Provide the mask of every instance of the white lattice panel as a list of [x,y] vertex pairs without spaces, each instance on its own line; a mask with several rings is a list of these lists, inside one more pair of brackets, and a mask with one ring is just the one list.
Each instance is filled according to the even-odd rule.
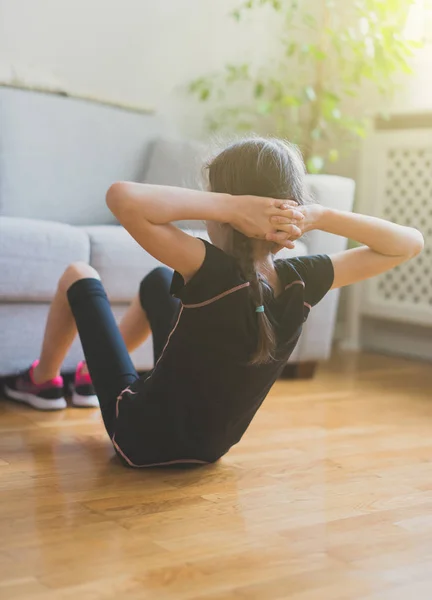
[[[369,281],[365,287],[365,294],[363,312],[370,315],[428,325],[432,324],[432,130],[403,130],[398,132],[385,131],[375,133],[369,143],[362,176],[366,179],[362,184],[363,194],[368,193],[369,212],[397,223],[416,227],[423,233],[426,243],[423,253],[411,261]],[[368,208],[360,206],[360,211],[368,212]]]

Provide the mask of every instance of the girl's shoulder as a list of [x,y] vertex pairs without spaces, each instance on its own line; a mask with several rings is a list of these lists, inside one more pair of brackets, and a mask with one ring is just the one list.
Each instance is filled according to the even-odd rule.
[[333,264],[329,256],[325,254],[316,254],[275,260],[275,266],[279,277],[285,290],[299,286],[304,289],[305,302],[313,306],[319,302],[331,288],[334,278]]
[[171,294],[180,299],[185,304],[194,304],[208,302],[215,299],[226,292],[235,291],[245,286],[246,282],[234,258],[216,246],[204,239],[202,239],[205,245],[205,257],[202,266],[186,284],[179,273],[174,272],[171,288]]

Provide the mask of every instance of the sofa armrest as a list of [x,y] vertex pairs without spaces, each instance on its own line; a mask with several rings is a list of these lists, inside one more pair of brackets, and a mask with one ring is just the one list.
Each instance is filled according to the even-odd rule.
[[[327,175],[307,175],[308,186],[315,201],[323,206],[345,211],[352,211],[354,201],[355,183],[352,179],[337,176]],[[314,230],[305,236],[309,254],[330,254],[344,250],[348,244],[345,238],[317,230]]]
[[[295,351],[292,356],[290,362],[300,362],[324,360],[330,356],[337,313],[340,290],[331,290],[319,304],[312,309],[303,329],[301,337]],[[324,206],[346,211],[351,211],[353,207],[355,186],[355,182],[351,179],[328,175],[307,175],[308,186],[315,200]],[[344,250],[347,246],[347,239],[339,236],[317,230],[309,233],[305,238],[309,254],[333,254]]]
[[326,360],[330,357],[337,314],[340,290],[331,290],[319,304],[313,307],[303,329],[300,339],[294,352],[289,361],[296,363],[313,361],[313,362]]

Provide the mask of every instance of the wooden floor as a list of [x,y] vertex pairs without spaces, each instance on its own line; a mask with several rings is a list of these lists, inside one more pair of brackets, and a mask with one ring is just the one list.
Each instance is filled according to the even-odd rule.
[[114,458],[97,410],[69,409],[60,413],[45,414],[0,401],[0,598],[25,600],[99,599],[216,600],[430,600],[432,594],[432,365],[371,355],[340,355],[320,370],[314,380],[278,382],[243,441],[219,464],[190,471],[135,471],[122,468]]

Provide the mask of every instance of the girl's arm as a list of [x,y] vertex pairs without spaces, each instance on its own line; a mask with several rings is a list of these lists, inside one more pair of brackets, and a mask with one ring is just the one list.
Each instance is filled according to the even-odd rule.
[[[106,199],[107,205],[119,221],[141,246],[158,260],[179,272],[186,281],[194,275],[203,263],[205,255],[205,247],[201,240],[189,235],[170,223],[179,220],[208,220],[224,223],[228,223],[246,235],[264,239],[266,234],[275,229],[270,220],[272,216],[289,216],[290,223],[304,220],[304,215],[296,210],[296,203],[287,201],[249,196],[237,196],[172,187],[123,182],[117,182],[109,188]],[[300,235],[301,231],[292,224],[286,224],[287,230],[293,235]]]
[[[423,235],[416,229],[399,225],[379,218],[348,212],[334,210],[315,204],[298,208],[305,216],[304,221],[299,225],[303,232],[317,229],[346,237],[360,243],[364,246],[335,254],[331,256],[335,276],[332,288],[339,288],[374,276],[393,268],[419,254],[424,247]],[[276,234],[268,234],[267,239],[282,242],[282,238]],[[284,224],[275,225],[285,233]],[[277,217],[275,221],[280,222],[283,217]]]

